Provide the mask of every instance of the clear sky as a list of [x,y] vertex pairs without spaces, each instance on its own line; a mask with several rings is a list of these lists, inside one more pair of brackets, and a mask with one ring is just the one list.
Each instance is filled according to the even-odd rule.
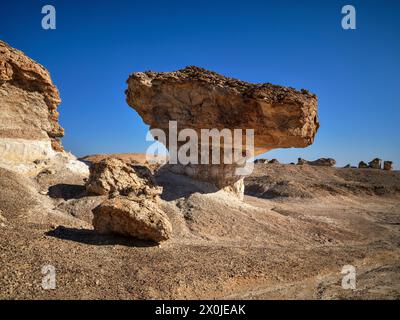
[[[21,50],[48,69],[61,94],[62,102],[59,108],[61,125],[65,128],[64,147],[79,156],[96,153],[145,152],[147,127],[138,115],[125,102],[126,79],[131,72],[148,70],[171,71],[190,65],[195,65],[250,82],[263,82],[308,89],[318,95],[320,128],[313,145],[304,149],[282,149],[269,152],[265,157],[275,157],[284,162],[296,161],[297,156],[312,160],[319,157],[334,157],[339,165],[356,164],[361,160],[368,161],[375,157],[393,160],[397,169],[400,165],[400,1],[365,0],[361,1],[303,1],[297,0],[265,1],[189,1],[71,1],[2,0],[0,10],[0,39]],[[341,7],[350,3],[356,8],[357,30],[343,30],[341,26]],[[47,3],[56,7],[56,30],[42,30],[41,25],[42,16],[41,9]]]

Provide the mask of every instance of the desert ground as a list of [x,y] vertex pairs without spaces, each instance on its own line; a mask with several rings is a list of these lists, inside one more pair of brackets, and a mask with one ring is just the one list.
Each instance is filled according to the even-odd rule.
[[[223,191],[208,193],[190,178],[174,174],[164,167],[155,170],[156,182],[163,187],[161,205],[173,225],[172,238],[159,244],[115,235],[99,235],[92,228],[93,209],[107,197],[88,195],[85,190],[85,177],[72,174],[62,167],[47,170],[31,178],[0,168],[0,298],[5,299],[280,299],[400,299],[400,172],[367,169],[319,167],[308,165],[256,164],[253,174],[245,179],[245,197],[243,201]],[[353,265],[357,270],[356,289],[344,290],[341,285],[342,277],[341,271],[344,265]],[[48,291],[42,288],[42,266],[52,264],[56,271],[56,288]],[[103,157],[92,157],[90,161],[97,161]]]

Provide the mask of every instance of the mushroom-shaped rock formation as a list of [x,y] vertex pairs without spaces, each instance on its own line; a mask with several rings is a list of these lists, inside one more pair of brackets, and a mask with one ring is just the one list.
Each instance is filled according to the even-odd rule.
[[[177,132],[183,129],[193,129],[201,138],[201,131],[205,129],[230,130],[243,129],[243,138],[240,144],[244,144],[245,129],[254,129],[254,151],[246,154],[247,158],[258,155],[275,148],[305,147],[313,143],[315,135],[319,126],[317,115],[317,96],[305,90],[298,91],[294,89],[270,84],[253,84],[224,76],[198,67],[191,66],[174,72],[139,72],[131,74],[127,82],[126,99],[128,104],[137,111],[144,121],[152,129],[162,129],[166,135],[166,147],[170,149],[169,143],[170,133],[170,121],[176,121]],[[223,161],[219,164],[205,164],[199,160],[200,164],[190,164],[183,167],[181,172],[198,179],[208,181],[220,188],[231,186],[243,178],[232,171],[238,166],[227,164]],[[201,144],[205,142],[199,140],[199,159],[201,155]],[[236,140],[231,148],[237,150]]]

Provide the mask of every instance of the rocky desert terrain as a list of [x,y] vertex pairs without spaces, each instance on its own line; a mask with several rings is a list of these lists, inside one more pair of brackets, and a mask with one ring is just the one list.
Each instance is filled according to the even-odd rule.
[[[226,165],[183,165],[150,163],[143,154],[97,154],[78,159],[65,151],[60,140],[64,132],[58,122],[59,94],[46,69],[19,51],[0,40],[0,299],[400,299],[400,172],[392,170],[392,162],[378,159],[355,167],[337,168],[333,159],[325,158],[309,161],[300,158],[297,164],[280,164],[278,160],[257,160],[250,176],[233,175],[233,169],[241,168],[244,164]],[[255,156],[273,148],[304,147],[312,144],[319,127],[316,96],[308,91],[267,84],[251,84],[196,67],[189,67],[173,72],[140,72],[129,75],[126,102],[139,113],[148,125],[165,129],[168,135],[172,134],[167,124],[173,119],[195,131],[214,126],[233,129],[251,127],[255,129]],[[349,265],[356,269],[356,286],[352,289],[342,288],[343,267]],[[55,285],[50,288],[42,285],[50,266],[54,273]]]
[[[1,235],[0,240],[0,297],[8,299],[123,299],[236,298],[263,299],[267,298],[314,299],[351,299],[400,298],[400,229],[400,173],[365,169],[340,169],[305,165],[257,164],[254,174],[245,180],[246,188],[244,202],[226,192],[204,193],[195,180],[160,169],[156,174],[158,184],[163,186],[161,205],[173,226],[171,238],[161,244],[114,235],[100,235],[93,230],[91,210],[104,200],[104,196],[86,196],[83,179],[61,171],[41,174],[38,178],[32,179],[1,169],[0,184]],[[355,266],[357,271],[357,290],[345,290],[341,288],[342,267],[349,264]],[[53,290],[44,290],[41,286],[42,276],[41,267],[48,264],[54,265],[57,273],[57,287]]]

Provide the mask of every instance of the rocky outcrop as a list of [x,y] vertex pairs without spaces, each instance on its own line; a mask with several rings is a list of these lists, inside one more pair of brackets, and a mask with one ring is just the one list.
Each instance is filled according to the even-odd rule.
[[277,159],[273,159],[268,162],[270,164],[279,164],[280,163]]
[[64,135],[64,131],[58,123],[58,117],[57,106],[61,102],[58,91],[52,82],[49,73],[45,68],[28,57],[22,52],[11,47],[4,42],[0,40],[0,106],[1,110],[0,137],[5,138],[16,138],[37,141],[50,141],[52,148],[56,151],[63,151],[59,138]]
[[298,158],[298,165],[303,165],[305,164],[317,166],[323,166],[334,167],[336,164],[336,160],[335,160],[331,158],[322,158],[312,161],[308,161],[304,159],[300,158]]
[[364,169],[369,167],[368,164],[363,161],[360,161],[358,165],[358,168],[363,168]]
[[261,158],[254,160],[254,163],[257,164],[266,164],[270,161],[268,159],[264,158]]
[[157,186],[150,169],[143,165],[139,165],[130,161],[125,161],[115,158],[106,158],[97,162],[93,162],[90,167],[90,175],[86,185],[86,190],[90,193],[101,195],[107,195],[110,197],[92,210],[93,214],[93,225],[96,231],[100,233],[114,233],[158,242],[168,239],[171,233],[172,228],[168,218],[161,209],[159,202],[161,201],[159,197],[162,191],[161,187]]
[[93,224],[96,231],[103,234],[110,234],[114,233],[146,240],[157,242],[163,241],[169,239],[172,231],[172,227],[165,213],[152,201],[144,199],[140,201],[133,201],[127,198],[117,197],[105,201],[93,210],[94,215]]
[[383,165],[383,169],[389,171],[393,169],[393,162],[391,161],[384,161]]
[[113,194],[127,195],[132,194],[140,198],[152,199],[160,195],[162,191],[156,184],[149,168],[145,166],[123,161],[115,158],[106,158],[90,166],[90,175],[86,185],[86,189],[88,192],[100,195]]
[[[60,102],[59,92],[52,82],[49,72],[41,65],[32,60],[22,52],[11,47],[4,42],[0,40],[0,162],[0,166],[13,171],[29,175],[35,175],[45,167],[45,162],[49,162],[53,159],[62,159],[65,163],[69,161],[76,162],[76,158],[69,154],[64,152],[60,140],[64,133],[63,128],[59,125],[57,107]],[[70,163],[72,167],[80,172],[87,172],[87,168],[79,163]]]
[[382,160],[378,158],[376,158],[374,159],[368,163],[369,168],[376,169],[381,169],[382,167]]
[[[317,115],[317,97],[306,90],[298,91],[292,88],[283,87],[270,84],[253,84],[220,75],[194,66],[173,72],[139,72],[131,74],[127,82],[126,99],[128,104],[136,110],[150,128],[162,129],[168,135],[165,143],[168,149],[170,136],[169,127],[170,121],[177,121],[177,131],[184,129],[191,129],[198,133],[199,138],[202,129],[254,129],[254,156],[275,148],[305,147],[313,143],[315,135],[319,126]],[[211,182],[220,188],[232,185],[242,178],[231,169],[236,167],[223,164],[217,165],[202,164],[190,165],[186,173],[194,178]],[[244,164],[235,163],[238,167]]]

